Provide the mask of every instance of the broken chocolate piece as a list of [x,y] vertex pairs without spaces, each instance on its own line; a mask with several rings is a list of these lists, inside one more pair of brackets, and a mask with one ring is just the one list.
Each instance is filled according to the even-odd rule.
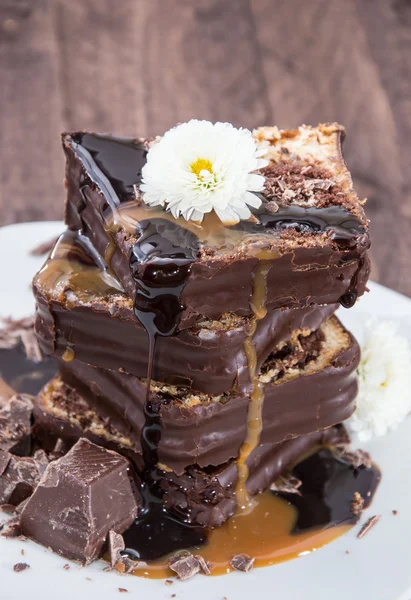
[[366,535],[369,531],[370,529],[374,527],[381,517],[381,515],[375,515],[371,517],[370,517],[362,527],[357,535],[357,538],[360,539]]
[[241,554],[234,556],[230,562],[230,564],[235,570],[245,572],[249,572],[253,567],[255,559],[245,554]]
[[32,411],[32,405],[31,397],[27,395],[16,395],[11,398],[2,406],[0,406],[0,450],[5,451],[22,456],[30,453],[30,439]]
[[139,562],[132,559],[122,553],[125,549],[124,537],[114,531],[109,531],[109,551],[111,567],[116,569],[119,573],[132,573],[138,566]]
[[26,457],[19,457],[0,450],[0,503],[3,504],[7,503],[16,506],[30,496],[40,479],[39,465],[34,458]]
[[211,574],[212,566],[212,564],[207,561],[200,555],[195,555],[195,558],[199,561],[200,567],[200,568],[205,575],[207,575]]
[[30,564],[29,566],[27,563],[18,563],[14,565],[13,570],[17,573],[19,573],[30,568]]
[[196,556],[187,551],[184,551],[174,556],[170,559],[168,564],[170,569],[176,572],[177,576],[182,580],[188,579],[200,572],[201,566],[200,562]]
[[4,528],[1,532],[1,536],[5,538],[16,538],[21,536],[22,534],[19,517],[14,517],[4,524]]
[[136,517],[138,509],[128,473],[129,468],[127,459],[112,451],[107,450],[84,439],[80,439],[66,456],[49,464],[37,488],[21,514],[21,530],[28,536],[66,557],[88,564],[100,556],[108,533],[111,529],[122,532],[129,527]]

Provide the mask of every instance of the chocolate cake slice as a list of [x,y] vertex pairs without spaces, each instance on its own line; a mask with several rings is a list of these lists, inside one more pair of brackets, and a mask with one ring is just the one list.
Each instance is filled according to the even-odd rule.
[[[35,408],[36,431],[39,439],[44,445],[44,434],[51,445],[59,438],[71,445],[83,437],[126,456],[132,460],[138,473],[142,472],[141,455],[136,452],[134,442],[100,417],[73,388],[69,388],[57,379],[38,396]],[[189,465],[180,475],[159,465],[158,474],[165,507],[177,515],[196,524],[212,527],[219,526],[234,513],[236,505],[234,489],[237,478],[237,469],[235,460],[230,460],[216,467],[200,468],[197,464]],[[336,426],[320,432],[316,432],[276,444],[271,442],[260,445],[248,459],[250,474],[247,484],[250,494],[254,495],[268,488],[273,481],[309,451],[321,444],[339,444],[347,441],[347,434],[342,426]]]
[[[90,245],[80,236],[65,232],[60,238],[39,274],[34,278],[33,287],[36,303],[36,325],[37,338],[44,354],[67,358],[75,356],[77,360],[99,367],[123,371],[145,378],[148,368],[149,342],[145,329],[135,316],[131,299],[114,287],[117,283],[102,270]],[[168,337],[158,337],[156,345],[153,366],[153,379],[173,385],[183,385],[207,394],[218,395],[233,389],[243,393],[251,388],[247,357],[244,348],[246,340],[251,334],[253,323],[250,316],[239,316],[233,313],[224,313],[219,319],[214,321],[204,317],[191,327]],[[318,329],[322,322],[336,310],[336,305],[291,309],[271,309],[257,324],[253,337],[258,369],[271,351],[281,343]]]
[[[224,226],[213,214],[207,215],[202,224],[175,218],[164,210],[148,207],[141,198],[138,188],[150,141],[81,132],[63,134],[63,146],[67,157],[66,178],[67,191],[66,224],[74,231],[80,230],[94,245],[110,273],[115,273],[126,293],[134,300],[138,290],[161,286],[169,288],[169,302],[172,296],[178,318],[171,317],[164,329],[185,329],[204,317],[215,320],[228,311],[241,316],[249,315],[255,272],[264,261],[266,269],[267,309],[282,307],[292,308],[340,302],[350,307],[364,291],[369,272],[368,248],[369,244],[368,224],[342,156],[341,147],[344,129],[335,123],[289,131],[266,127],[255,131],[255,139],[271,163],[260,172],[266,177],[261,207],[253,210],[253,218],[233,226]],[[158,265],[162,259],[174,257],[173,276]],[[156,249],[153,255],[152,241]]]
[[[261,367],[259,378],[264,385],[265,398],[262,413],[261,443],[274,443],[327,428],[348,418],[354,410],[357,387],[355,371],[359,358],[359,349],[356,342],[335,317],[330,317],[317,331],[288,343],[273,351]],[[218,396],[196,392],[187,387],[169,385],[159,382],[151,381],[150,402],[157,406],[158,427],[161,434],[157,449],[159,463],[179,474],[189,465],[194,462],[200,466],[218,465],[238,456],[241,445],[246,435],[249,394],[229,390]],[[60,378],[52,380],[43,393],[49,394],[64,381],[70,388],[81,394],[89,407],[124,436],[132,440],[134,451],[141,454],[141,438],[146,419],[146,380],[118,371],[96,368],[75,359],[69,362],[60,361]]]

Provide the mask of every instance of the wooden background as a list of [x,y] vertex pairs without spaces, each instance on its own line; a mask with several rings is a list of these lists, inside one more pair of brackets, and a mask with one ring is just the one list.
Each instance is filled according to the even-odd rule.
[[193,117],[229,121],[252,128],[262,124],[276,124],[282,127],[336,120],[345,124],[349,133],[344,150],[359,193],[369,198],[367,209],[372,222],[374,278],[411,296],[411,0],[0,0],[0,225],[20,221],[61,218],[63,201],[63,158],[59,143],[60,130],[82,128],[133,135],[159,134],[176,123]]

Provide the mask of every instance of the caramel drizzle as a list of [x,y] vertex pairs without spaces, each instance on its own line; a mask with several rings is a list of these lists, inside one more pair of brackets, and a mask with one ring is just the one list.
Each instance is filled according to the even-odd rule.
[[265,256],[257,256],[259,262],[254,272],[253,291],[250,301],[250,306],[254,314],[250,332],[244,343],[244,349],[248,362],[249,373],[252,386],[247,418],[247,432],[246,437],[240,449],[240,453],[237,460],[238,478],[235,491],[237,503],[237,513],[242,513],[254,507],[254,503],[249,496],[246,486],[249,472],[246,462],[249,456],[259,444],[262,430],[262,413],[264,398],[264,384],[259,381],[257,369],[257,355],[254,342],[254,335],[256,331],[258,321],[264,318],[267,312],[265,305],[267,293],[267,276],[272,264]]

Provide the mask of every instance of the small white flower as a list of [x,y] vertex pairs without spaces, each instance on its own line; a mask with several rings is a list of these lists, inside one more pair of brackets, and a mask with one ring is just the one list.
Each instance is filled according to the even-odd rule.
[[406,339],[397,334],[395,324],[389,321],[378,322],[371,320],[365,325],[365,340],[362,350],[362,356],[358,371],[359,392],[357,399],[357,409],[347,423],[353,433],[357,434],[359,441],[364,442],[375,436],[381,436],[394,429],[399,425],[411,410],[411,351]]
[[170,211],[175,218],[182,216],[187,220],[202,221],[205,214],[214,210],[222,222],[231,224],[238,223],[240,219],[248,219],[251,215],[249,206],[258,208],[262,202],[253,192],[263,191],[264,177],[252,172],[267,165],[267,161],[259,158],[266,150],[258,149],[250,131],[243,129],[237,129],[228,123],[212,123],[208,121],[191,120],[170,130],[150,147],[142,173],[142,183],[140,187],[145,202],[151,206],[161,205]]

